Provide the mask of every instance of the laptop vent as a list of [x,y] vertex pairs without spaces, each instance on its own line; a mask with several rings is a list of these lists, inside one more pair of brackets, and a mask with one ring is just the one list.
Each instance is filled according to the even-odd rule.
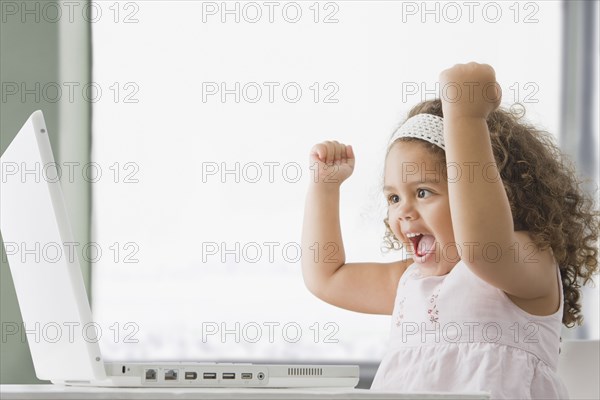
[[322,368],[288,368],[288,376],[322,376]]

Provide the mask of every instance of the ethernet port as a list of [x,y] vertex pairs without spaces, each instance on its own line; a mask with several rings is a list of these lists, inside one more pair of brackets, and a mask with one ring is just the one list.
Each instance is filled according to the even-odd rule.
[[172,370],[167,370],[164,377],[165,381],[172,380],[177,380],[178,378],[178,370],[176,370],[170,369]]

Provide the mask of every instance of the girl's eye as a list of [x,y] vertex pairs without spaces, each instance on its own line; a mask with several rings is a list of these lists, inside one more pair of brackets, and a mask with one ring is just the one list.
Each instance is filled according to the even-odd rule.
[[397,203],[399,200],[399,196],[395,195],[396,194],[392,194],[388,196],[388,203],[391,204]]
[[426,197],[425,196],[421,196],[421,194],[426,192],[430,193],[432,192],[427,189],[423,189],[421,188],[417,190],[417,197],[422,198]]

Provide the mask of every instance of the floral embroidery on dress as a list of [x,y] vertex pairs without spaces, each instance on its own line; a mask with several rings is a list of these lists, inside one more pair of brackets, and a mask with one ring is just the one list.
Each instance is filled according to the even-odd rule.
[[[396,326],[400,326],[404,317],[404,303],[406,299],[406,296],[405,296],[401,298],[397,304],[396,322]],[[421,277],[420,271],[414,270],[409,274],[407,275],[405,279],[403,279],[401,283],[401,287],[405,287],[408,280],[417,277],[415,278]]]
[[406,297],[403,297],[398,303],[398,312],[396,318],[396,326],[400,326],[404,317],[404,302],[406,299]]
[[429,307],[427,311],[429,315],[429,320],[433,323],[437,323],[438,321],[439,315],[439,311],[437,308],[437,299],[439,295],[439,291],[441,290],[441,282],[436,288],[431,296],[430,295],[429,302]]

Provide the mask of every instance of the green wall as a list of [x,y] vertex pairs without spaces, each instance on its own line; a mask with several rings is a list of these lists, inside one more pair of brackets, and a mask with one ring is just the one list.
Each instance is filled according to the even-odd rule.
[[[90,128],[90,105],[78,99],[70,102],[66,95],[56,99],[49,91],[46,97],[41,89],[37,99],[34,93],[23,96],[22,85],[28,90],[35,91],[36,83],[42,88],[47,84],[62,86],[62,82],[79,82],[84,85],[90,78],[90,42],[89,26],[84,20],[67,23],[63,20],[52,21],[41,13],[21,15],[21,8],[25,2],[34,10],[32,3],[43,5],[51,3],[59,4],[55,1],[44,1],[28,2],[0,0],[0,79],[2,91],[0,102],[0,152],[4,152],[22,125],[33,111],[41,109],[45,117],[55,157],[59,164],[67,160],[85,162],[89,160]],[[0,383],[44,383],[36,379],[28,345],[19,335],[2,336],[0,344]],[[62,184],[74,232],[75,240],[84,243],[89,242],[90,201],[89,186],[79,180],[69,184],[63,181]],[[0,247],[0,316],[3,334],[8,324],[17,323],[20,327],[22,321],[9,268],[7,262],[3,243]],[[84,279],[89,290],[89,266],[82,261]],[[15,84],[18,88],[17,94],[11,94]]]

